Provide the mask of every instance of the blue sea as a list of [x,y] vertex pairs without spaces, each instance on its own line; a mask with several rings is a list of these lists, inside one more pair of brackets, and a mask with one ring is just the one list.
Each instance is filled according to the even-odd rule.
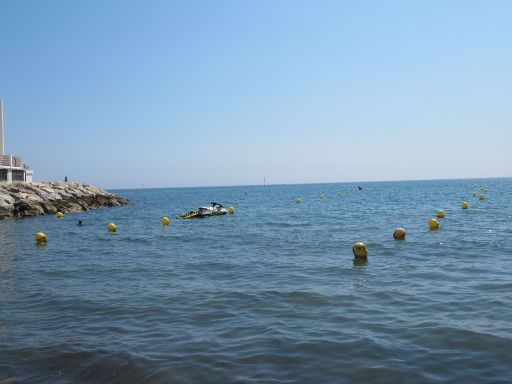
[[[120,190],[112,191],[132,201],[128,206],[67,214],[63,220],[50,216],[0,220],[0,383],[480,383],[512,383],[512,179],[359,183],[324,184]],[[214,201],[236,208],[235,215],[182,221],[174,216]],[[365,241],[369,250],[367,262],[353,259],[352,244]],[[439,208],[446,212],[438,231],[429,231],[427,222]],[[41,230],[50,238],[46,246],[36,246],[33,234]],[[406,241],[395,241],[391,235],[397,226],[407,229]],[[105,227],[111,222],[117,224],[118,233],[109,233]],[[163,215],[172,218],[168,228],[159,224]],[[460,209],[461,201],[468,201],[469,210]],[[78,228],[78,219],[86,224]]]

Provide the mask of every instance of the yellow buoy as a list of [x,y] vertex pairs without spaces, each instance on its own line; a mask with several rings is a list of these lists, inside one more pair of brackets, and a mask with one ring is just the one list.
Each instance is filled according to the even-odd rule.
[[41,232],[39,232],[35,234],[35,239],[38,244],[43,244],[47,242],[48,240],[47,236],[43,233]]
[[461,207],[463,209],[468,209],[468,203],[466,202],[462,202]]
[[320,197],[320,199],[323,199],[321,200],[325,199],[325,195],[321,194]]
[[163,224],[164,226],[169,225],[170,221],[171,220],[167,217],[162,217],[161,222],[162,226]]
[[440,224],[439,223],[435,218],[431,218],[428,222],[429,228],[431,230],[436,230],[438,229]]
[[234,215],[235,211],[235,208],[234,207],[230,207],[228,211],[230,215]]
[[117,230],[117,228],[115,224],[113,223],[109,223],[107,226],[108,231],[111,232],[116,232]]
[[406,230],[403,228],[397,228],[393,233],[393,235],[394,239],[399,240],[404,240],[406,235]]
[[64,216],[64,215],[63,213],[59,211],[59,212],[56,213],[55,217],[60,219],[61,218],[65,217]]
[[484,200],[485,198],[486,197],[482,194],[479,195],[479,200]]
[[366,244],[362,242],[358,242],[354,244],[352,249],[355,257],[364,258],[366,258],[368,254],[368,250]]
[[476,197],[477,193],[476,192],[472,192],[472,196],[475,197]]
[[300,197],[296,197],[295,200],[295,201],[297,204],[301,203],[301,198]]
[[438,210],[436,213],[437,218],[445,218],[445,212],[442,210]]

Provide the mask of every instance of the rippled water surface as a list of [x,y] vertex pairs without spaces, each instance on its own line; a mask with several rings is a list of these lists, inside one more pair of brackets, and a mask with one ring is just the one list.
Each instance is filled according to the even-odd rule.
[[[361,192],[355,184],[341,184],[130,190],[114,191],[134,202],[129,206],[68,214],[61,221],[52,216],[0,221],[0,383],[189,383],[193,382],[344,383],[474,383],[512,382],[512,179],[483,180],[365,183]],[[211,202],[217,201],[236,208],[236,215],[196,220],[176,220],[173,216]],[[368,263],[354,261],[351,248],[355,241],[365,241],[369,248]],[[438,231],[428,231],[427,222],[441,208],[447,213]],[[42,230],[50,237],[47,246],[35,246],[33,235]],[[400,226],[408,230],[406,241],[394,241],[392,231]],[[118,232],[112,235],[105,230],[109,221],[117,224]],[[168,228],[159,224],[163,215],[173,217]],[[487,187],[483,202],[471,194]],[[469,210],[459,209],[463,200],[469,201]],[[74,225],[80,219],[87,223],[83,228]],[[294,203],[295,196],[301,196],[302,204]]]

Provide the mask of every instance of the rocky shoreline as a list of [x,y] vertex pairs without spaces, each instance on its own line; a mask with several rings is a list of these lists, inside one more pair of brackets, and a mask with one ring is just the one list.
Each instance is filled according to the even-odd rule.
[[34,216],[48,214],[53,214],[57,212],[73,212],[84,211],[95,208],[120,206],[130,203],[127,199],[120,197],[96,187],[90,185],[77,183],[59,182],[29,183],[20,183],[7,184],[0,183],[0,220],[9,217],[19,217]]

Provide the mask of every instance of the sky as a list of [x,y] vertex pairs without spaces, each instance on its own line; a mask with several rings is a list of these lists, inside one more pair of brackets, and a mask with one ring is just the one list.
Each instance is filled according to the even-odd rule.
[[166,187],[263,184],[264,177],[268,184],[495,177],[512,177],[512,1],[456,1],[341,1],[264,0],[260,1],[76,0],[0,0],[0,96],[4,104],[5,152],[20,155],[33,170],[35,181],[68,180],[112,188]]

